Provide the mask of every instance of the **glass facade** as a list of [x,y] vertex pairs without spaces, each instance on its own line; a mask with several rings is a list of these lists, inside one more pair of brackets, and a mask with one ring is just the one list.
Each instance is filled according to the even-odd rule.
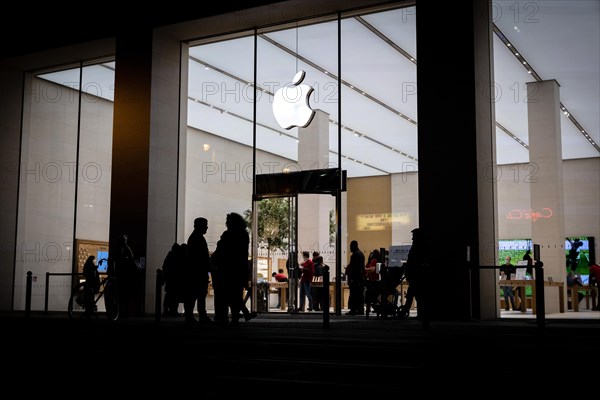
[[[199,216],[207,217],[211,224],[207,238],[212,251],[224,227],[224,216],[231,211],[247,214],[251,213],[254,175],[334,168],[341,164],[349,179],[360,178],[375,191],[390,192],[391,175],[417,171],[416,89],[416,52],[414,8],[387,10],[368,14],[334,15],[316,20],[308,20],[227,37],[195,41],[189,48],[188,120],[185,225],[186,238],[191,232],[193,220]],[[417,191],[411,190],[412,204],[398,202],[396,211],[385,196],[365,196],[351,205],[361,210],[358,220],[345,221],[347,193],[343,193],[342,222],[342,264],[346,263],[347,243],[355,238],[363,242],[365,251],[390,245],[393,233],[410,238],[410,230],[418,223],[416,212]],[[336,206],[334,195],[299,194],[298,199],[298,251],[320,252],[335,276],[336,255],[335,246]],[[270,274],[285,265],[289,243],[287,236],[280,247],[258,246],[256,257],[262,259],[258,279],[270,278]],[[303,100],[299,84],[312,88],[307,101]],[[400,192],[408,182],[398,178],[395,184]],[[369,177],[387,177],[374,186]],[[285,109],[299,105],[291,116],[285,115]],[[278,108],[277,97],[282,100],[282,109]]]
[[[184,201],[178,200],[178,241],[185,242],[192,231],[194,218],[202,216],[209,220],[207,239],[211,252],[225,229],[225,216],[232,211],[252,219],[255,176],[339,167],[347,173],[347,191],[343,192],[338,216],[335,196],[306,194],[284,199],[298,215],[294,234],[277,222],[278,211],[289,216],[289,209],[277,210],[278,203],[262,209],[255,223],[281,239],[278,246],[265,246],[264,237],[254,237],[255,278],[269,280],[272,272],[285,267],[292,240],[297,242],[297,251],[321,252],[334,275],[348,262],[348,242],[356,239],[366,256],[374,249],[410,244],[411,230],[419,225],[416,8],[387,8],[320,17],[186,42],[190,50],[181,68],[185,70],[187,99],[187,131],[180,138],[180,179]],[[482,167],[497,186],[497,218],[494,223],[500,241],[533,241],[536,227],[547,221],[562,220],[566,237],[600,237],[597,203],[598,181],[598,83],[598,41],[577,39],[599,36],[598,7],[585,2],[492,3],[493,86],[479,88],[495,105],[494,165]],[[65,310],[72,282],[69,273],[75,272],[88,254],[105,254],[109,230],[115,61],[107,59],[28,74],[25,83],[20,155],[13,309],[24,309],[26,272],[33,271],[33,308],[42,309],[49,293],[49,310]],[[538,210],[531,199],[539,187],[540,167],[531,159],[532,145],[528,115],[528,83],[555,80],[559,81],[564,214],[542,203]],[[278,95],[288,104],[304,104],[296,85],[305,84],[313,90],[307,100],[309,119],[287,120],[273,108]],[[461,105],[453,104],[453,92],[462,88],[441,70],[439,78],[440,100],[460,111]],[[439,135],[460,134],[461,128],[450,119]],[[494,258],[498,256],[499,244],[491,241],[480,246]],[[341,222],[341,255],[336,254],[335,235],[338,217]],[[566,62],[560,51],[568,51],[579,62]],[[445,209],[441,198],[440,214],[458,211]],[[456,179],[463,179],[462,171],[456,171]],[[450,153],[447,168],[454,167]]]
[[34,278],[32,293],[32,307],[40,309],[47,306],[49,310],[66,310],[73,277],[67,274],[79,272],[88,255],[95,255],[108,241],[110,204],[113,92],[115,63],[111,61],[103,62],[30,75],[25,92],[20,162],[19,209],[17,236],[14,308],[24,309],[26,272],[31,271]]

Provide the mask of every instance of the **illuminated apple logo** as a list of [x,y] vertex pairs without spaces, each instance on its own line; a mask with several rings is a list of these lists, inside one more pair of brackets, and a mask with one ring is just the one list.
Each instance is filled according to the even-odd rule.
[[308,126],[314,117],[315,111],[309,106],[309,98],[314,89],[308,85],[301,83],[305,76],[305,71],[301,70],[294,77],[291,85],[285,86],[277,90],[274,96],[273,111],[277,123],[283,128],[288,130],[295,126],[303,128]]

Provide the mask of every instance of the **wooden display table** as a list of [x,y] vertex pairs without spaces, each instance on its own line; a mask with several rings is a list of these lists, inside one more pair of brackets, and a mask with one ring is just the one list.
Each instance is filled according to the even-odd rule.
[[[281,290],[281,299],[280,306],[281,310],[287,310],[288,293],[288,289],[290,284],[289,282],[269,282],[269,289],[276,289]],[[329,282],[330,307],[335,309],[336,305],[335,286],[335,282]],[[342,308],[346,307],[348,302],[349,290],[347,283],[343,282],[342,285],[343,298],[342,299]],[[316,281],[311,283],[311,287],[323,287],[323,282]]]
[[[536,312],[536,295],[535,280],[511,280],[500,280],[499,283],[500,287],[511,286],[514,288],[517,287],[522,287],[521,293],[526,293],[526,287],[529,286],[532,288],[532,294],[531,298],[532,312],[535,316]],[[558,288],[559,294],[559,307],[560,313],[565,313],[564,304],[564,282],[544,281],[544,287],[554,287]],[[526,309],[527,303],[524,295],[522,301],[521,299],[520,309],[522,312],[526,312],[527,308]]]
[[598,288],[599,287],[587,285],[574,285],[576,286],[568,287],[569,292],[570,290],[572,308],[574,312],[579,312],[579,302],[577,293],[580,291],[585,291],[586,307],[588,309],[590,309],[590,296],[592,300],[592,309],[595,309],[597,304]]

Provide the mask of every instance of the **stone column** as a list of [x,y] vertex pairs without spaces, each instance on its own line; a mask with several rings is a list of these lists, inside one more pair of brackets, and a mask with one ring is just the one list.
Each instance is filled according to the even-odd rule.
[[[128,235],[128,242],[136,258],[146,258],[148,223],[149,165],[151,98],[152,29],[133,29],[129,32],[120,32],[116,40],[115,98],[114,104],[112,161],[110,217],[110,254],[116,252],[119,235],[124,234]],[[123,316],[143,314],[144,308],[145,281],[152,278],[147,268],[144,274],[132,289],[134,298],[128,310],[121,310]]]
[[[531,82],[527,84],[528,104],[528,119],[530,164],[535,172],[532,176],[531,189],[531,212],[541,212],[545,209],[552,209],[552,217],[532,220],[532,235],[533,243],[540,245],[541,259],[544,263],[545,280],[566,281],[566,259],[564,245],[565,235],[563,181],[560,112],[559,83],[553,80],[539,82]],[[545,291],[545,305],[547,313],[559,313],[558,294],[556,289],[547,287]]]
[[[467,248],[470,249],[470,264],[476,268],[491,261],[482,251],[487,246],[496,244],[494,180],[485,176],[486,167],[493,166],[494,123],[493,104],[485,93],[493,79],[491,15],[491,1],[445,3],[417,0],[416,5],[418,100],[418,170],[419,224],[428,239],[430,250],[428,254],[430,267],[426,296],[430,305],[430,318],[449,320],[467,320],[473,318],[496,318],[498,290],[493,272],[486,271],[479,275],[473,275],[467,261]],[[431,30],[450,29],[457,35],[452,38],[462,46],[449,46],[437,37],[429,35]],[[442,79],[448,90],[440,88],[439,71],[444,71]],[[451,28],[458,25],[468,27],[459,33]]]
[[19,70],[0,66],[0,105],[0,163],[0,310],[13,310],[13,288],[15,292],[15,298],[18,304],[24,304],[24,291],[26,272],[21,268],[15,268],[15,231],[17,227],[17,218],[19,183],[19,161],[21,121],[21,108],[23,104],[23,72]]
[[151,314],[154,310],[154,303],[157,295],[155,281],[157,268],[161,268],[164,260],[174,242],[181,243],[188,241],[184,233],[185,223],[190,221],[184,221],[185,213],[185,174],[186,158],[179,154],[185,154],[187,143],[187,68],[180,67],[187,64],[188,47],[159,29],[155,29],[153,36],[151,104],[150,145],[149,152],[147,257],[148,268],[145,295],[145,311]]
[[[477,264],[485,266],[495,265],[497,260],[498,226],[494,221],[498,221],[497,210],[497,181],[489,173],[491,167],[496,165],[496,149],[495,106],[487,89],[494,87],[493,38],[493,23],[491,2],[486,1],[473,1],[474,47],[475,68],[474,68],[476,92],[475,97],[475,122],[477,162],[477,222],[478,228],[477,235],[478,249],[474,247],[473,243],[468,243],[470,253],[468,257],[471,265]],[[473,318],[484,320],[500,318],[500,295],[497,270],[492,269],[471,270],[471,305]]]

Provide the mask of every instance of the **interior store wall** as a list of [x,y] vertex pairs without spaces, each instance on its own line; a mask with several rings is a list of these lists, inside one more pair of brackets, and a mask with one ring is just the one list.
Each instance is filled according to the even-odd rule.
[[[565,226],[565,232],[567,236],[595,236],[596,242],[600,236],[600,211],[598,207],[598,202],[600,190],[600,157],[583,159],[563,160],[563,179]],[[532,226],[538,218],[553,218],[551,209],[532,210],[530,203],[531,190],[535,190],[535,169],[530,165],[524,163],[498,166],[498,215],[499,239],[526,239],[532,237]]]
[[[392,195],[391,176],[376,176],[372,177],[350,178],[347,183],[347,208],[348,217],[346,221],[349,233],[346,237],[348,244],[353,240],[357,240],[359,247],[367,257],[372,250],[384,247],[388,248],[392,241],[392,231],[391,227],[392,219],[391,208]],[[345,262],[349,262],[350,251],[347,251],[348,258]]]
[[[566,234],[570,236],[581,235],[595,236],[597,247],[600,240],[600,157],[587,159],[570,160],[563,162],[563,171],[564,179],[563,184],[564,192],[565,214],[565,222]],[[600,254],[596,251],[596,255]]]
[[[416,164],[408,164],[403,168],[406,172],[391,175],[391,187],[392,236],[391,245],[411,244],[412,235],[411,230],[419,226],[418,197],[418,176]],[[440,212],[446,211],[442,205]]]

